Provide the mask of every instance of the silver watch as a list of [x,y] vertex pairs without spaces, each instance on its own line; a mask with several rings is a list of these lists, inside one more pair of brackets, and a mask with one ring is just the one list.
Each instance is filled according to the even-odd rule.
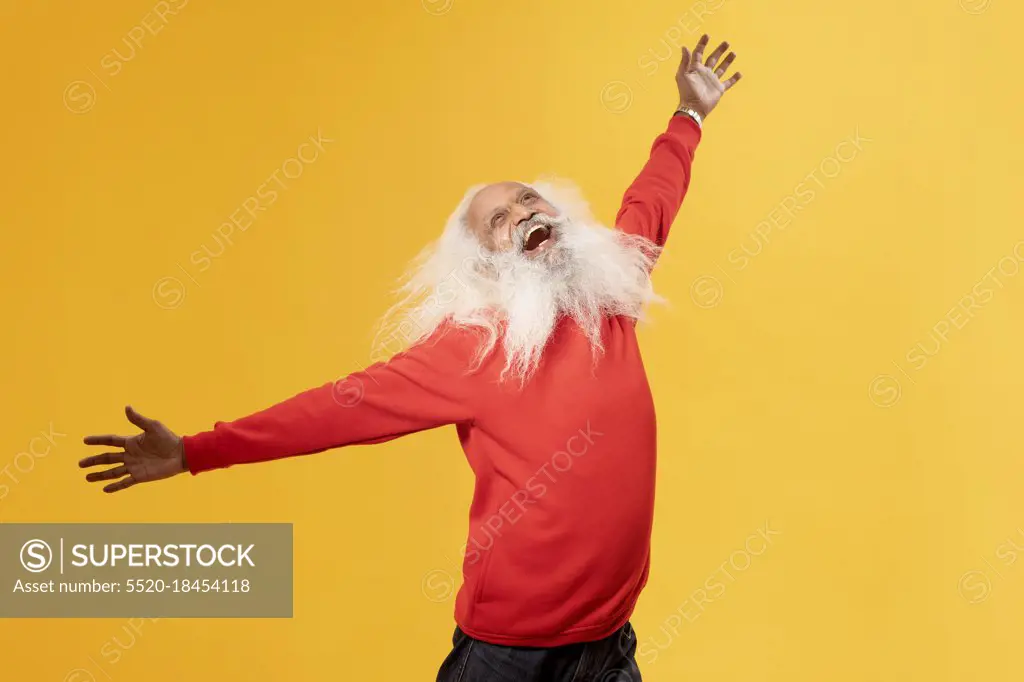
[[702,116],[698,112],[691,108],[685,107],[680,107],[673,115],[684,115],[690,117],[702,130]]

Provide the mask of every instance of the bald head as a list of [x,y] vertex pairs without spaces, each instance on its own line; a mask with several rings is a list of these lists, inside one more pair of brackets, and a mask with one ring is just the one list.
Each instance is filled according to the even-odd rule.
[[[533,188],[518,182],[506,181],[485,186],[473,196],[466,213],[466,224],[470,231],[485,247],[497,251],[505,251],[517,246],[515,239],[523,239],[525,235],[516,232],[527,222],[534,218],[546,216],[553,218],[558,216],[558,211]],[[550,240],[546,239],[536,244],[523,244],[534,248],[523,249],[530,252]]]

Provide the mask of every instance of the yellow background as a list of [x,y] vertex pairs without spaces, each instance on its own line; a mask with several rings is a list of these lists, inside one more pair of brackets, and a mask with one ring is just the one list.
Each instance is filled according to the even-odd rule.
[[[9,467],[40,431],[56,430],[55,446],[12,482],[0,504],[0,521],[289,521],[295,523],[295,618],[281,621],[160,620],[132,637],[127,620],[0,621],[0,678],[22,680],[118,680],[431,680],[450,645],[453,600],[437,594],[437,577],[454,572],[465,533],[472,479],[450,429],[391,443],[189,477],[105,497],[76,467],[85,433],[126,431],[124,403],[187,433],[243,415],[360,367],[370,356],[371,328],[405,262],[438,232],[466,185],[554,173],[577,181],[607,221],[675,104],[676,45],[706,32],[734,43],[745,78],[708,120],[691,189],[655,282],[674,303],[641,333],[660,422],[660,463],[652,577],[634,617],[645,680],[986,680],[1018,674],[1024,569],[1006,543],[1024,547],[1019,426],[1024,289],[1013,247],[1022,239],[1019,35],[1024,9],[1012,0],[604,2],[580,1],[189,2],[160,26],[148,0],[91,3],[3,0],[0,9],[4,71],[3,342],[0,465]],[[317,130],[333,141],[202,273],[190,261],[247,198]],[[699,612],[685,603],[705,582],[767,522],[773,539]],[[951,327],[950,310],[1008,255],[981,308]],[[816,192],[784,228],[756,236],[813,172]],[[113,76],[110,57],[146,18],[153,29]],[[908,360],[917,344],[930,351],[923,368]],[[761,248],[741,269],[732,253]],[[847,144],[858,134],[867,140],[853,158]],[[935,326],[951,329],[936,351]]]

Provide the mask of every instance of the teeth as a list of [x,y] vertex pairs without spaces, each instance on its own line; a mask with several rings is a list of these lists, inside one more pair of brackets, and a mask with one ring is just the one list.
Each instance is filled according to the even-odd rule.
[[539,231],[543,232],[545,239],[550,235],[551,230],[549,226],[542,223],[539,223],[528,229],[522,239],[522,243],[524,246],[528,244],[533,234]]

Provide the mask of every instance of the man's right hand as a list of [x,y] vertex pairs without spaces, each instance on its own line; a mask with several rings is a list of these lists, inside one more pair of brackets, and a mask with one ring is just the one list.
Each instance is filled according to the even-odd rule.
[[739,71],[726,80],[722,80],[735,58],[735,53],[731,52],[720,62],[719,61],[729,46],[729,42],[722,42],[702,64],[703,54],[710,37],[705,34],[700,39],[692,53],[686,48],[682,47],[682,59],[676,75],[676,79],[679,92],[679,108],[689,108],[695,110],[704,118],[714,109],[725,92],[741,79],[742,75]]
[[142,433],[132,436],[102,435],[87,436],[84,440],[85,444],[121,448],[120,452],[109,452],[84,458],[78,463],[81,468],[93,467],[99,465],[118,464],[113,468],[87,474],[86,480],[92,482],[120,479],[103,487],[104,492],[111,493],[123,490],[135,484],[165,479],[187,471],[182,439],[158,421],[143,416],[129,406],[125,408],[126,417],[133,424],[142,429]]

